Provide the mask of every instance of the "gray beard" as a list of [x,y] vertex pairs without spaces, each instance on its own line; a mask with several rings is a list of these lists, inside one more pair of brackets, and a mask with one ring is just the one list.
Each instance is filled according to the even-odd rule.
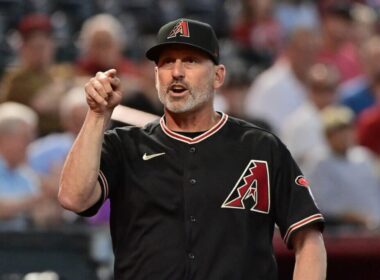
[[[158,93],[159,101],[163,104],[165,108],[171,112],[176,113],[183,113],[193,111],[198,108],[200,107],[208,101],[213,99],[213,94],[212,89],[205,91],[208,93],[203,93],[194,95],[198,97],[194,98],[194,96],[191,90],[190,89],[190,93],[187,97],[186,101],[184,102],[179,106],[173,104],[167,94],[164,94]],[[164,91],[161,88],[160,92]]]

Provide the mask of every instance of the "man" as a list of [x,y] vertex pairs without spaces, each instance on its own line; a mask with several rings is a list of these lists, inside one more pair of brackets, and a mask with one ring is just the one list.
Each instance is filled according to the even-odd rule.
[[28,145],[32,139],[38,123],[38,118],[35,112],[26,106],[13,102],[5,102],[0,105],[0,230],[19,230],[27,228],[32,217],[31,213],[34,208],[41,203],[42,199],[39,182],[37,177],[25,163],[26,151]]
[[321,48],[317,56],[317,61],[321,63],[332,64],[336,66],[339,72],[341,82],[346,82],[356,78],[362,74],[362,69],[358,53],[358,50],[352,39],[353,39],[354,29],[352,11],[352,4],[336,1],[333,3],[329,4],[322,10],[321,25]]
[[362,43],[360,51],[364,71],[363,75],[352,82],[350,87],[348,82],[341,90],[342,99],[341,103],[353,110],[356,116],[360,115],[364,110],[372,106],[376,103],[376,88],[380,80],[380,64],[379,60],[380,56],[380,36],[376,35],[371,37]]
[[67,86],[71,84],[74,80],[74,72],[71,65],[67,63],[55,63],[54,59],[55,55],[55,44],[53,34],[53,27],[51,22],[49,16],[42,14],[29,14],[22,18],[18,26],[18,30],[20,37],[20,47],[17,51],[15,63],[10,65],[5,71],[3,79],[1,80],[0,97],[0,102],[7,101],[17,102],[28,106],[35,110],[39,117],[39,124],[37,132],[39,136],[59,131],[61,128],[59,123],[58,108],[59,101]]
[[331,65],[317,63],[311,67],[307,74],[308,100],[286,119],[284,123],[284,127],[282,133],[282,139],[292,154],[293,157],[304,172],[308,161],[314,161],[314,156],[327,148],[322,125],[321,112],[326,107],[335,103],[338,95],[337,88],[339,81],[339,75],[336,68]]
[[[359,115],[356,125],[356,129],[357,137],[359,144],[368,148],[380,159],[380,141],[377,139],[380,139],[380,102],[376,102],[378,103],[366,109]],[[380,93],[380,87],[376,90]]]
[[63,96],[60,102],[58,116],[59,114],[61,126],[65,130],[60,133],[52,133],[43,137],[38,138],[31,143],[28,148],[27,160],[30,167],[34,170],[41,180],[41,184],[45,192],[50,212],[56,212],[57,222],[72,221],[78,217],[72,213],[65,213],[58,203],[57,198],[58,188],[61,170],[67,154],[80,130],[86,115],[88,107],[84,95],[84,91],[82,87],[74,87]]
[[120,76],[131,77],[135,78],[139,76],[139,71],[137,66],[133,64],[131,60],[127,58],[123,55],[123,51],[126,47],[127,38],[126,33],[121,23],[114,16],[107,14],[98,14],[87,19],[84,23],[79,35],[80,49],[80,55],[76,63],[78,74],[83,75],[92,75],[99,71],[113,67],[117,69]]
[[315,62],[316,55],[318,50],[317,36],[314,30],[306,27],[299,27],[290,34],[283,53],[271,67],[261,73],[252,83],[246,97],[244,109],[247,116],[251,118],[261,119],[269,124],[275,133],[280,133],[283,128],[284,120],[297,109],[304,104],[307,99],[307,89],[306,84],[308,71]]
[[296,251],[295,279],[324,279],[326,260],[322,237],[319,229],[323,218],[314,204],[306,182],[286,149],[275,136],[245,122],[214,111],[213,106],[214,92],[224,84],[225,68],[219,62],[219,51],[217,39],[211,26],[194,20],[179,19],[163,26],[158,33],[158,44],[147,51],[147,57],[156,62],[155,73],[158,96],[164,106],[165,113],[161,120],[150,123],[141,129],[134,127],[122,128],[103,134],[114,108],[120,101],[121,95],[115,69],[99,73],[86,84],[85,89],[90,110],[64,166],[59,193],[60,202],[65,208],[87,215],[94,214],[106,198],[110,197],[111,207],[110,225],[115,255],[115,279],[277,279],[276,264],[273,256],[272,239],[275,222],[279,227],[286,243]]
[[62,98],[59,107],[60,122],[64,131],[60,133],[52,133],[46,136],[39,138],[32,142],[28,149],[28,160],[30,165],[56,193],[61,169],[67,154],[81,128],[87,112],[88,107],[84,96],[84,91],[82,87],[74,87],[67,92]]
[[321,111],[322,122],[328,148],[324,153],[320,153],[318,158],[315,159],[309,171],[309,178],[313,185],[314,194],[319,203],[321,210],[325,213],[327,224],[350,226],[357,229],[378,230],[380,226],[380,208],[379,204],[380,192],[380,183],[375,168],[374,156],[364,147],[359,146],[355,143],[354,122],[354,113],[348,108],[340,106],[330,106]]

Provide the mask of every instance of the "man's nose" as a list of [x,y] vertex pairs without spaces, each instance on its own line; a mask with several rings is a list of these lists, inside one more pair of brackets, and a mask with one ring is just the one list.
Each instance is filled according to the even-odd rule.
[[184,69],[184,67],[182,61],[179,59],[177,59],[174,64],[173,66],[172,73],[173,78],[179,79],[183,78],[185,74]]

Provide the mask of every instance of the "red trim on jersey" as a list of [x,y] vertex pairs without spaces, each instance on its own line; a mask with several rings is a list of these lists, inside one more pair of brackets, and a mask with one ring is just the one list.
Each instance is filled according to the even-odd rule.
[[173,131],[168,128],[165,123],[164,117],[160,118],[160,123],[161,127],[165,134],[172,138],[185,143],[192,144],[198,143],[202,141],[211,136],[221,129],[227,121],[228,117],[228,115],[223,113],[221,113],[222,115],[221,119],[210,129],[198,136],[194,138],[187,137]]
[[287,231],[284,237],[284,240],[286,244],[288,243],[290,235],[292,234],[292,232],[308,224],[317,220],[321,220],[322,221],[324,220],[322,215],[320,214],[314,214],[295,223],[290,226]]
[[101,170],[99,170],[99,176],[101,180],[100,184],[103,188],[104,194],[103,201],[105,201],[108,197],[109,193],[109,189],[107,180],[105,176]]

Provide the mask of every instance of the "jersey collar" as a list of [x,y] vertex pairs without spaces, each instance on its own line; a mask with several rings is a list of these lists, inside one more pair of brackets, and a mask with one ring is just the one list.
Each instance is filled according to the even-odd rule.
[[222,115],[221,119],[211,128],[200,135],[194,138],[187,137],[171,130],[167,127],[165,122],[164,115],[160,120],[160,125],[165,134],[171,138],[189,144],[193,144],[198,143],[206,139],[214,134],[220,130],[224,125],[227,121],[228,117],[228,115],[222,112],[220,114]]

